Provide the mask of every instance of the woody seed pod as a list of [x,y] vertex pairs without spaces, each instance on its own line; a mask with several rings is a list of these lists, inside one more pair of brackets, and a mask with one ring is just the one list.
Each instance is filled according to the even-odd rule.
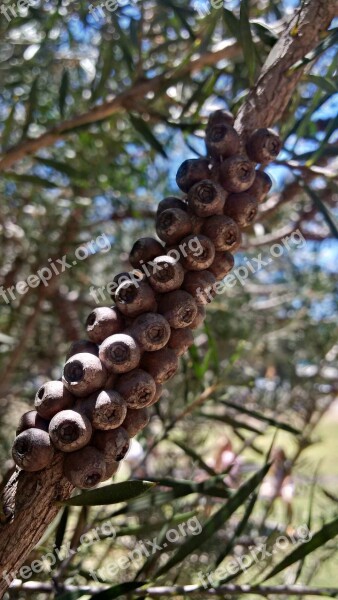
[[209,266],[209,271],[211,271],[215,277],[217,281],[221,280],[225,277],[227,273],[231,271],[234,265],[234,256],[228,251],[223,252],[216,252],[214,261],[210,267]]
[[276,159],[281,149],[282,144],[279,136],[271,129],[261,128],[254,131],[250,137],[246,145],[247,154],[252,161],[259,163],[266,164]]
[[154,398],[156,391],[156,385],[152,376],[148,373],[141,369],[136,369],[125,374],[121,375],[116,385],[116,391],[121,394],[127,404],[128,408],[139,409],[148,406]]
[[49,433],[51,440],[55,447],[64,452],[73,452],[87,445],[91,439],[92,431],[91,423],[87,417],[73,410],[64,410],[55,415],[51,421],[49,427]]
[[207,270],[201,271],[191,271],[186,273],[183,285],[183,289],[193,296],[195,300],[197,305],[204,305],[210,303],[214,296],[215,296],[214,287],[216,280],[214,276],[211,272]]
[[189,191],[187,198],[189,207],[198,216],[202,218],[218,214],[222,214],[226,198],[226,193],[220,185],[210,180],[202,180],[193,186]]
[[142,264],[147,263],[163,253],[163,247],[161,243],[155,239],[150,237],[145,237],[137,240],[134,244],[130,253],[129,257],[129,261],[132,266],[137,269],[141,268]]
[[89,489],[94,487],[106,479],[106,467],[103,454],[98,450],[92,446],[87,446],[66,456],[64,460],[63,469],[64,476],[76,487],[83,489]]
[[70,358],[76,354],[81,353],[89,353],[93,354],[98,357],[98,355],[99,350],[97,344],[88,340],[77,340],[71,344],[66,356],[66,361]]
[[31,472],[39,471],[50,465],[54,454],[54,450],[47,432],[37,428],[28,428],[17,436],[14,442],[12,450],[12,456],[17,466],[26,471]]
[[200,217],[188,206],[188,208],[187,213],[190,219],[191,225],[191,230],[192,234],[200,234],[204,223],[204,218]]
[[71,357],[66,363],[64,367],[62,380],[64,385],[74,396],[81,397],[87,396],[103,387],[107,378],[107,372],[98,357],[88,353],[80,353]]
[[[215,254],[215,247],[211,240],[205,235],[192,235],[183,239],[181,243],[182,253],[181,262],[186,270],[202,270],[207,269],[213,262]],[[196,243],[198,243],[198,248],[196,248]]]
[[156,383],[162,384],[174,376],[178,368],[178,360],[174,351],[169,348],[164,348],[155,352],[145,353],[142,358],[141,367],[152,376]]
[[135,320],[131,332],[137,341],[142,350],[150,352],[158,350],[164,347],[168,342],[170,335],[170,325],[162,315],[155,313],[144,313]]
[[160,201],[158,205],[157,212],[157,216],[163,212],[164,210],[176,208],[186,211],[187,209],[187,204],[181,199],[177,197],[171,196],[169,196]]
[[123,333],[110,336],[100,345],[99,357],[106,369],[114,372],[115,373],[125,373],[137,367],[140,361],[140,350],[135,340],[129,335]]
[[173,208],[171,209],[167,209],[159,214],[156,220],[156,230],[158,237],[168,244],[175,244],[190,233],[192,229],[190,220],[187,212],[178,208]]
[[173,329],[177,329],[189,327],[196,317],[197,313],[197,305],[193,297],[184,290],[177,290],[164,295],[159,302],[159,311],[165,318]]
[[132,438],[142,431],[148,424],[150,420],[150,416],[147,408],[137,410],[133,409],[128,409],[126,417],[123,423],[123,427],[127,432],[129,437]]
[[168,347],[172,349],[176,354],[178,356],[182,356],[194,343],[194,338],[192,332],[190,328],[186,328],[182,329],[173,329],[168,343]]
[[147,408],[149,408],[157,403],[160,399],[163,393],[163,386],[160,384],[156,384],[156,390],[155,395],[153,399],[150,404],[147,405]]
[[124,327],[124,320],[120,312],[116,308],[102,307],[98,307],[91,312],[86,321],[86,328],[88,336],[92,342],[99,344],[107,337],[122,331]]
[[113,390],[103,390],[92,395],[87,398],[78,400],[74,409],[86,415],[95,429],[104,430],[110,430],[119,427],[123,422],[127,413],[127,406],[122,396]]
[[116,303],[120,311],[127,317],[135,317],[145,312],[156,312],[157,305],[154,293],[152,289],[145,281],[141,281],[136,285],[132,282],[126,281],[119,286],[116,292],[116,298],[115,296]]
[[[244,228],[250,225],[254,220],[257,214],[258,210],[258,203],[256,199],[247,193],[240,193],[238,194],[232,194],[228,197],[224,211],[226,215],[235,221],[239,227]],[[228,248],[229,250],[234,248]]]
[[105,462],[109,464],[111,463],[120,462],[125,456],[129,450],[130,440],[127,431],[122,427],[120,427],[111,431],[102,431],[94,433],[93,444],[104,456]]
[[177,289],[181,287],[184,277],[184,270],[181,264],[171,256],[160,256],[153,260],[153,272],[149,278],[149,282],[155,292],[160,293],[166,293]]
[[221,109],[219,110],[213,111],[209,116],[209,117],[206,130],[208,131],[209,130],[213,127],[217,125],[226,124],[230,126],[234,126],[235,119],[232,113],[226,110]]
[[28,429],[35,428],[48,432],[49,422],[41,417],[34,409],[23,414],[20,419],[18,426],[16,430],[16,434],[17,436],[24,431]]
[[35,397],[35,407],[39,415],[44,419],[49,420],[60,411],[66,409],[71,408],[74,402],[74,396],[65,387],[61,381],[49,381],[40,387]]
[[255,177],[255,171],[253,163],[249,161],[246,157],[239,155],[233,155],[222,162],[219,169],[219,176],[221,185],[229,192],[237,192],[237,193],[245,191],[253,184]]
[[191,187],[196,183],[204,179],[208,179],[210,174],[209,167],[209,159],[199,158],[197,159],[189,159],[184,161],[179,168],[176,177],[176,182],[180,189],[184,192],[188,192]]
[[[241,234],[238,226],[235,221],[228,216],[220,215],[216,215],[206,219],[202,230],[204,235],[206,235],[212,242],[217,252],[218,251],[235,250],[240,245],[241,239]],[[228,200],[227,199],[226,205],[227,207]],[[212,261],[209,266],[212,264]],[[215,256],[213,258],[214,261]]]
[[198,328],[203,325],[206,315],[206,311],[204,307],[205,306],[199,305],[197,307],[198,309],[197,314],[194,320],[189,327],[189,329],[194,330]]
[[272,181],[268,174],[263,171],[257,170],[256,172],[255,179],[251,187],[247,191],[248,194],[256,199],[260,204],[264,201],[268,194],[272,186]]
[[120,464],[119,462],[112,462],[110,463],[105,463],[105,471],[106,469],[104,480],[105,481],[111,478],[115,475],[119,468]]
[[206,147],[208,155],[216,159],[220,157],[225,158],[237,153],[240,148],[240,138],[237,132],[232,126],[225,123],[217,123],[219,124],[209,125],[206,132]]

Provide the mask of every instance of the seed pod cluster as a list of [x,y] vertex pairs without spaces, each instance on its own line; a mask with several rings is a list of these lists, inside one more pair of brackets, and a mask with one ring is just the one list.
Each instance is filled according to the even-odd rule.
[[91,488],[113,476],[129,449],[130,439],[144,429],[149,422],[150,408],[160,400],[164,385],[178,370],[178,360],[194,342],[193,330],[202,325],[206,314],[205,305],[211,302],[216,292],[216,282],[222,280],[234,266],[234,253],[241,243],[241,230],[254,223],[259,207],[269,192],[273,182],[261,167],[275,159],[282,145],[275,132],[262,128],[253,132],[244,149],[234,126],[234,116],[226,111],[218,110],[210,115],[206,130],[206,158],[186,159],[178,170],[176,179],[183,196],[168,196],[159,203],[156,218],[156,231],[160,241],[151,237],[139,238],[132,247],[129,257],[132,270],[114,276],[113,306],[95,308],[88,317],[85,325],[89,339],[76,341],[70,346],[60,380],[47,382],[37,391],[34,409],[21,417],[13,447],[13,458],[19,467],[28,471],[39,471],[49,467],[55,454],[62,452],[64,456],[64,475],[76,488]]

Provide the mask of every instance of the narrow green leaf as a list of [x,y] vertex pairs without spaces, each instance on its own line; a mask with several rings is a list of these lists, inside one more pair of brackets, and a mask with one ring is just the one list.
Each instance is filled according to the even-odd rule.
[[313,61],[332,46],[336,44],[338,40],[338,28],[330,30],[326,38],[320,42],[314,50],[310,52],[302,59],[296,62],[289,70],[290,73],[296,70]]
[[232,36],[233,36],[239,41],[240,41],[241,31],[240,22],[233,12],[225,8],[224,7],[222,12],[223,16],[223,19],[225,23],[226,26],[230,32]]
[[36,107],[37,103],[38,91],[38,76],[33,80],[26,107],[26,116],[25,121],[22,132],[22,139],[26,137],[29,127],[33,120]]
[[68,521],[69,513],[70,510],[68,506],[67,506],[63,509],[62,514],[56,531],[55,540],[55,547],[56,549],[60,549],[63,543]]
[[223,560],[227,557],[229,553],[232,549],[236,541],[243,532],[248,522],[256,503],[258,497],[258,493],[253,493],[249,501],[243,517],[236,527],[234,532],[225,547],[218,556],[215,563],[215,568],[219,566]]
[[145,121],[135,116],[130,115],[130,119],[133,126],[141,135],[144,139],[154,150],[160,154],[165,158],[167,158],[167,155],[163,147],[154,135]]
[[64,70],[62,74],[61,82],[59,92],[59,106],[60,114],[63,118],[64,117],[65,111],[66,101],[69,90],[69,73],[67,69],[64,69]]
[[116,585],[104,591],[98,593],[91,596],[90,600],[112,600],[124,596],[132,591],[145,585],[145,582],[140,582],[134,581],[132,582],[128,582]]
[[249,0],[242,0],[240,6],[240,36],[241,44],[243,49],[244,57],[248,70],[249,85],[253,85],[255,76],[256,62],[256,49],[253,41],[250,23],[249,18]]
[[208,466],[198,454],[187,446],[181,442],[179,442],[175,440],[172,441],[180,448],[190,457],[199,464],[201,468],[214,477],[217,476],[214,470]]
[[284,430],[295,435],[300,435],[302,432],[288,424],[281,422],[271,417],[268,417],[256,411],[247,408],[242,405],[239,405],[235,403],[222,399],[221,403],[228,407],[237,410],[241,413],[246,414],[256,419],[267,423],[272,426],[282,430]]
[[299,561],[303,559],[311,553],[323,546],[329,541],[338,535],[338,516],[337,518],[323,526],[319,531],[315,533],[309,541],[298,547],[281,561],[278,565],[275,566],[269,574],[265,577],[264,582]]
[[327,224],[331,231],[334,238],[338,239],[338,225],[335,220],[333,216],[317,194],[317,193],[312,190],[306,183],[302,182],[302,185],[309,196],[313,202],[322,214]]
[[338,88],[334,81],[326,77],[316,75],[308,74],[307,74],[306,78],[309,82],[313,83],[318,87],[327,92],[330,94],[334,94],[338,92]]
[[1,177],[11,180],[28,183],[34,185],[41,186],[47,188],[59,188],[60,186],[48,180],[35,175],[30,175],[22,173],[7,172],[3,172]]
[[11,109],[7,118],[2,136],[1,141],[3,151],[4,150],[5,150],[8,144],[12,131],[13,127],[16,108],[16,103],[14,103]]
[[254,32],[260,39],[264,44],[270,48],[274,46],[278,39],[278,37],[274,31],[265,24],[261,22],[251,20],[251,25]]
[[204,525],[200,534],[188,539],[178,550],[172,558],[168,560],[166,564],[159,569],[156,576],[161,576],[182,561],[216,533],[231,516],[247,499],[254,491],[264,478],[268,471],[271,465],[267,464],[245,483],[219,510],[208,519]]
[[253,426],[238,420],[228,415],[224,415],[210,414],[203,412],[198,413],[203,417],[206,418],[224,423],[230,426],[234,429],[244,429],[260,435],[265,432],[258,429]]
[[101,487],[100,488],[84,492],[61,503],[61,504],[71,506],[93,506],[110,505],[125,502],[142,494],[143,494],[156,485],[154,482],[135,480],[124,482]]
[[95,101],[100,97],[104,90],[107,82],[110,76],[113,66],[113,58],[114,60],[113,52],[116,41],[113,37],[108,43],[104,39],[103,46],[101,50],[102,56],[101,60],[102,64],[100,76],[98,81],[92,92],[92,100]]

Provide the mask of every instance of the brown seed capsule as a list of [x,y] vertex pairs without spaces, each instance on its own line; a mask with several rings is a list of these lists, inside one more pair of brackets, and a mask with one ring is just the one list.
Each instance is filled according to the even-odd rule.
[[282,145],[280,138],[272,129],[261,128],[254,131],[250,137],[246,145],[246,148],[248,156],[252,161],[259,163],[266,164],[276,159],[281,149]]
[[[240,245],[241,239],[241,234],[238,226],[235,221],[227,216],[222,215],[222,216],[215,215],[206,219],[202,230],[204,235],[206,235],[212,242],[216,250],[216,251],[235,250]],[[227,206],[228,199],[225,205]],[[213,258],[214,261],[215,256]]]
[[136,269],[140,269],[143,264],[147,263],[163,253],[163,247],[161,243],[155,239],[150,237],[144,237],[136,241],[133,246],[129,256],[129,261],[132,266]]
[[129,437],[132,438],[142,431],[148,424],[150,420],[150,416],[147,408],[137,410],[133,409],[128,409],[126,417],[123,423],[123,427],[127,432]]
[[55,447],[64,452],[73,452],[87,445],[91,439],[92,431],[91,423],[87,417],[74,410],[64,410],[55,415],[51,421],[49,427],[49,433],[51,440]]
[[107,378],[107,373],[99,358],[89,353],[80,353],[71,357],[64,366],[62,381],[65,386],[74,396],[81,397],[87,396],[103,387]]
[[160,399],[163,393],[163,386],[160,384],[156,384],[156,392],[154,397],[152,401],[148,406],[147,404],[147,408],[149,408],[157,403]]
[[152,376],[148,373],[141,369],[136,369],[128,373],[121,375],[116,385],[116,389],[126,401],[128,408],[139,409],[148,406],[152,401],[156,392],[156,384]]
[[232,113],[226,110],[221,109],[219,110],[213,111],[209,116],[207,127],[207,131],[211,129],[213,126],[217,125],[226,124],[230,126],[234,126],[235,119]]
[[111,431],[105,431],[95,432],[93,439],[93,445],[103,453],[105,461],[108,464],[121,461],[129,451],[130,441],[127,431],[122,426],[116,429]]
[[119,427],[123,422],[127,413],[127,406],[122,396],[113,390],[104,390],[93,394],[87,398],[78,400],[74,409],[87,416],[95,430],[110,430]]
[[184,270],[181,264],[171,256],[164,255],[153,260],[152,267],[152,273],[149,278],[149,282],[155,292],[160,293],[166,293],[177,289],[181,287],[184,277]]
[[35,407],[40,416],[44,419],[49,420],[60,411],[66,409],[71,408],[74,402],[74,397],[63,384],[61,381],[49,381],[40,387],[35,397]]
[[213,262],[209,269],[212,272],[216,279],[218,281],[222,280],[226,275],[227,273],[231,271],[234,265],[234,256],[228,251],[223,252],[216,252],[214,261]]
[[14,442],[12,450],[12,456],[17,466],[26,471],[31,472],[39,471],[49,466],[53,458],[54,452],[48,433],[40,429],[35,428],[31,428],[25,430],[17,436]]
[[169,196],[160,201],[158,205],[157,212],[157,216],[163,212],[164,210],[176,208],[186,211],[187,209],[187,204],[181,199],[177,197],[171,196]]
[[214,276],[211,272],[207,270],[201,271],[191,271],[186,273],[183,285],[183,289],[193,296],[195,300],[197,305],[204,305],[210,303],[215,295],[214,287],[216,280]]
[[164,348],[155,352],[145,353],[142,358],[141,367],[152,376],[156,383],[162,384],[174,376],[178,368],[178,360],[174,351],[169,348]]
[[159,311],[166,319],[171,327],[177,329],[189,327],[194,320],[197,314],[197,305],[193,297],[183,290],[177,290],[164,295],[159,302]]
[[107,337],[120,332],[123,331],[124,325],[124,320],[122,315],[116,308],[102,307],[98,307],[91,312],[86,321],[86,329],[90,340],[98,344],[99,344]]
[[[244,228],[252,224],[258,212],[258,201],[247,193],[240,193],[238,194],[232,194],[228,197],[224,211],[226,215],[235,221],[239,227]],[[230,250],[235,248],[227,248]]]
[[86,353],[90,353],[96,355],[94,356],[98,356],[99,349],[97,344],[88,340],[79,340],[72,343],[68,351],[66,356],[66,360],[67,360],[76,354],[85,352]]
[[208,155],[216,159],[220,157],[226,158],[239,152],[240,146],[240,138],[237,132],[232,126],[225,123],[218,123],[208,127],[206,134],[206,147]]
[[158,237],[168,244],[176,244],[184,237],[191,233],[192,228],[189,216],[186,211],[184,211],[178,208],[174,208],[165,210],[159,214],[156,220],[156,230]]
[[189,159],[184,161],[179,168],[176,177],[176,182],[180,189],[184,192],[188,192],[191,187],[196,183],[204,179],[208,179],[210,174],[209,165],[209,159],[199,158],[197,159]]
[[28,429],[35,428],[48,432],[49,425],[49,421],[42,418],[34,409],[23,414],[20,419],[16,432],[17,436],[24,431]]
[[129,335],[124,333],[110,336],[100,345],[99,358],[108,371],[112,371],[115,373],[124,373],[130,371],[138,366],[141,356],[139,347],[135,340]]
[[168,343],[168,347],[175,351],[177,356],[182,356],[194,343],[194,338],[192,332],[190,328],[186,328],[184,329],[173,329]]
[[200,217],[188,206],[188,208],[187,213],[190,219],[191,225],[191,230],[192,234],[200,234],[204,223],[204,218]]
[[139,282],[137,285],[132,282],[128,282],[126,281],[119,286],[116,292],[115,301],[120,311],[127,317],[135,317],[145,312],[156,312],[157,305],[154,293],[151,287],[144,281]]
[[196,317],[189,327],[189,329],[194,330],[202,326],[204,322],[206,315],[206,311],[203,305],[198,305],[198,311]]
[[133,336],[137,341],[142,350],[150,352],[158,350],[164,347],[167,343],[169,339],[171,330],[169,324],[163,316],[157,313],[145,313],[136,319],[131,330]]
[[119,468],[120,464],[119,462],[113,462],[109,463],[105,463],[106,469],[104,480],[105,481],[112,478],[115,475]]
[[183,239],[180,245],[181,253],[182,255],[181,262],[186,270],[202,270],[207,269],[213,262],[215,254],[215,247],[211,240],[206,235],[192,235]]
[[93,446],[87,446],[66,456],[64,460],[63,469],[64,476],[76,487],[83,489],[89,489],[94,487],[106,479],[106,466],[103,454]]
[[239,155],[234,155],[222,161],[219,171],[220,184],[229,192],[242,192],[247,190],[253,183],[255,176],[255,171],[253,163],[249,161],[246,157]]
[[247,191],[247,193],[255,198],[260,204],[264,201],[268,194],[272,186],[272,180],[266,172],[257,170],[256,172],[255,179],[251,187]]
[[189,207],[198,216],[202,218],[218,214],[222,214],[226,198],[226,192],[220,185],[210,180],[202,180],[193,186],[189,191],[187,198]]

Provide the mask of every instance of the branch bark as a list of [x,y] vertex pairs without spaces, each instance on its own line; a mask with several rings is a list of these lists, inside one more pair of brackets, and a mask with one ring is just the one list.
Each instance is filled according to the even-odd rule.
[[[269,56],[255,85],[239,113],[236,123],[244,141],[247,134],[256,127],[273,125],[280,117],[290,99],[302,73],[302,68],[289,75],[288,70],[296,61],[301,59],[317,44],[321,34],[329,25],[335,14],[337,4],[337,0],[309,0],[293,18]],[[57,457],[53,467],[36,474],[16,472],[5,489],[3,496],[3,512],[0,547],[0,576],[9,571],[17,570],[23,563],[59,510],[54,500],[67,498],[72,492],[71,486],[63,480],[61,468],[61,458]],[[30,140],[11,150],[0,163],[0,169],[6,169],[15,162],[36,151],[53,143],[66,133],[78,126],[101,120],[145,96],[150,91],[158,91],[165,82],[163,75],[148,81],[143,81],[114,99],[88,112],[62,124],[35,140]],[[211,56],[201,57],[171,73],[171,76],[182,77],[220,59],[221,55],[216,53]],[[228,58],[238,51],[237,45],[232,43],[221,51]],[[224,593],[245,593],[242,586],[228,586]],[[2,597],[7,585],[6,579],[0,581],[0,597]],[[163,595],[163,591],[159,593],[148,590],[148,595],[154,597]],[[172,592],[167,588],[166,595],[176,596],[177,588]]]

